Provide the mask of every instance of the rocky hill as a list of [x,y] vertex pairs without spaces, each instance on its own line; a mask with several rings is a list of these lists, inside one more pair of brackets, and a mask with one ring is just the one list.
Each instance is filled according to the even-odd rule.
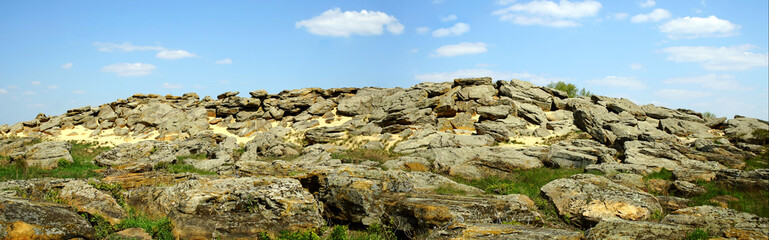
[[[732,119],[706,117],[695,111],[635,104],[628,100],[598,96],[571,98],[564,92],[518,80],[492,82],[491,78],[470,78],[441,83],[421,83],[409,88],[305,88],[270,94],[263,90],[250,92],[250,98],[238,97],[238,92],[226,92],[214,98],[189,93],[182,96],[136,95],[96,107],[79,107],[59,116],[38,115],[35,119],[0,128],[0,210],[0,239],[140,238],[217,239],[299,239],[357,237],[364,239],[678,239],[701,236],[734,239],[769,239],[769,162],[766,145],[769,141],[769,124],[762,120],[737,116]],[[139,219],[157,224],[149,226],[133,223]]]

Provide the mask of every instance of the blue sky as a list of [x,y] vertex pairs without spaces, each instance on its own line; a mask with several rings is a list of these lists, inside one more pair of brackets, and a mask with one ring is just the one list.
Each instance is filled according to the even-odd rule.
[[552,81],[570,82],[600,95],[627,98],[637,103],[706,111],[731,118],[734,114],[769,119],[769,73],[768,68],[769,22],[767,1],[662,0],[612,1],[467,1],[447,0],[373,1],[351,0],[342,1],[0,1],[0,124],[9,124],[34,118],[39,113],[58,115],[69,109],[87,105],[95,106],[139,93],[178,94],[189,92],[213,96],[226,91],[240,91],[242,96],[253,90],[265,89],[271,93],[303,87],[408,87],[423,81],[451,81],[454,77],[491,76],[497,79],[523,79],[542,85]]

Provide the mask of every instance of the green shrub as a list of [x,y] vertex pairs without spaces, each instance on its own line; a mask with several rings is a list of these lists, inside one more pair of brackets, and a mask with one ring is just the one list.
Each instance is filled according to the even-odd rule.
[[116,201],[120,206],[125,208],[126,204],[125,196],[123,195],[122,190],[122,186],[116,183],[111,184],[99,182],[100,183],[93,182],[89,182],[90,185],[99,190],[108,192]]
[[585,96],[588,97],[594,95],[589,91],[588,91],[583,88],[580,91],[576,86],[576,85],[570,83],[566,83],[562,81],[557,81],[559,82],[552,82],[546,85],[547,87],[566,92],[569,97]]
[[277,239],[280,240],[318,240],[322,239],[318,235],[318,234],[311,230],[307,230],[307,231],[296,232],[286,231],[282,231],[278,237]]
[[337,225],[335,226],[334,226],[329,236],[328,240],[348,240],[347,231],[348,230],[347,226],[343,225]]
[[710,112],[703,112],[702,115],[703,118],[717,118],[717,115],[714,114]]
[[176,157],[178,161],[182,161],[186,159],[195,159],[199,160],[208,159],[208,157],[209,157],[207,153],[200,153],[196,154],[192,154],[190,155],[180,156]]
[[118,228],[109,223],[103,216],[97,214],[93,215],[86,213],[79,214],[88,221],[93,227],[95,231],[95,235],[96,239],[105,239],[110,235],[118,230]]
[[467,193],[466,191],[459,189],[456,188],[451,185],[445,184],[447,185],[442,185],[437,188],[434,189],[433,192],[443,195],[466,195]]

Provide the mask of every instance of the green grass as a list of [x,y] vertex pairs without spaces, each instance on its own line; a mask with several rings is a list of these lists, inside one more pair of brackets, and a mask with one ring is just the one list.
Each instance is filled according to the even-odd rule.
[[433,192],[443,195],[466,195],[467,193],[466,191],[459,189],[455,188],[451,185],[445,184],[447,185],[442,185],[437,188],[434,189]]
[[540,188],[544,185],[556,179],[569,177],[576,174],[583,173],[584,169],[579,168],[573,169],[567,168],[555,169],[542,167],[526,170],[518,170],[504,176],[491,176],[481,179],[476,180],[456,179],[458,182],[479,188],[489,193],[505,195],[510,194],[521,194],[529,196],[531,198],[538,197],[540,193]]
[[769,191],[758,189],[743,189],[725,185],[718,182],[711,182],[699,181],[695,183],[707,189],[707,193],[690,198],[689,206],[712,205],[719,206],[715,203],[710,202],[711,199],[718,196],[730,196],[739,199],[736,201],[731,201],[727,203],[730,209],[732,209],[757,215],[763,217],[769,217]]
[[708,231],[698,228],[697,228],[692,231],[688,233],[684,240],[705,240],[710,239],[711,236],[710,231]]
[[665,169],[667,168],[662,168],[660,171],[649,174],[643,177],[645,178],[642,178],[646,181],[650,180],[651,179],[659,179],[663,180],[672,181],[673,179],[673,175],[672,171]]
[[89,182],[90,185],[99,190],[108,192],[116,201],[121,207],[125,208],[126,206],[126,201],[125,197],[122,192],[122,186],[116,183],[111,184],[103,183]]
[[71,151],[70,152],[73,159],[72,163],[59,160],[59,167],[51,170],[47,170],[36,167],[28,167],[21,161],[17,161],[11,164],[0,167],[0,181],[4,181],[14,179],[27,179],[48,177],[57,178],[75,178],[82,179],[96,177],[99,175],[93,170],[102,169],[93,163],[93,158],[99,154],[109,149],[105,147],[94,147],[94,145],[73,142]]
[[161,162],[155,166],[155,170],[160,170],[165,171],[169,173],[193,173],[201,175],[215,175],[218,173],[214,172],[200,169],[198,169],[191,165],[182,163],[169,163]]
[[144,229],[147,233],[151,235],[153,239],[160,239],[167,240],[174,239],[172,232],[173,225],[170,219],[166,217],[162,218],[153,218],[143,214],[139,213],[132,209],[128,209],[129,217],[123,220],[115,226],[117,231],[130,228],[140,228]]
[[745,164],[744,170],[748,171],[752,170],[765,168],[769,168],[769,146],[765,148],[765,152],[755,157],[751,158],[745,160]]
[[209,157],[207,153],[197,153],[199,154],[194,154],[190,155],[180,156],[176,157],[178,161],[182,161],[188,159],[192,159],[201,160],[208,159],[208,157]]
[[366,161],[374,161],[378,162],[383,163],[389,160],[397,159],[397,158],[402,156],[402,154],[393,153],[389,151],[385,150],[375,150],[353,149],[355,150],[350,150],[338,152],[332,154],[332,158],[341,160],[344,163],[353,163],[357,164]]
[[490,176],[486,178],[475,180],[459,179],[455,179],[457,182],[476,187],[483,190],[487,193],[503,195],[512,194],[522,194],[528,196],[535,203],[543,217],[543,219],[549,226],[568,227],[563,225],[554,206],[540,195],[540,188],[544,185],[554,180],[567,177],[584,172],[582,168],[574,169],[566,168],[558,169],[546,168],[542,168],[538,168],[526,170],[519,170],[502,177],[498,176]]

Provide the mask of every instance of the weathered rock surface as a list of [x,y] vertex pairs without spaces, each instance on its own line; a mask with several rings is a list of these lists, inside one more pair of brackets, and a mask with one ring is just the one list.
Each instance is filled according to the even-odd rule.
[[684,226],[641,221],[633,221],[616,218],[604,218],[596,226],[587,231],[586,239],[611,239],[618,240],[623,239],[646,240],[669,239],[684,239],[691,229]]
[[432,161],[434,172],[441,173],[468,179],[479,179],[489,175],[497,175],[511,172],[517,170],[537,168],[543,166],[539,156],[544,155],[545,148],[535,149],[520,149],[497,147],[462,147],[458,148],[437,148],[424,151],[418,154],[423,157]]
[[37,202],[16,198],[0,197],[0,231],[0,238],[5,239],[66,239],[79,238],[92,239],[94,236],[94,230],[90,223],[82,217],[69,209],[64,205],[41,202]]
[[597,223],[602,219],[615,217],[633,221],[650,219],[654,214],[660,214],[663,209],[655,197],[647,193],[617,184],[603,177],[589,174],[579,174],[568,178],[555,180],[541,187],[542,194],[548,198],[557,208],[559,215],[569,219],[572,224],[579,227],[587,228]]
[[764,239],[769,238],[769,219],[750,214],[729,209],[711,206],[698,206],[678,210],[673,212],[665,217],[661,223],[682,225],[691,229],[697,228],[709,231],[714,235],[730,238],[747,239]]
[[[69,151],[71,146],[68,142],[46,141],[30,146],[27,150],[23,157],[23,160],[28,167],[37,167],[45,169],[52,169],[57,167],[60,159],[72,163],[73,159]],[[15,157],[14,162],[22,159]]]
[[210,180],[206,179],[191,180],[167,187],[141,187],[128,192],[128,204],[144,212],[169,216],[174,223],[174,233],[177,238],[188,239],[209,238],[213,236],[219,236],[223,238],[240,238],[253,236],[259,232],[268,232],[276,234],[283,230],[296,231],[308,228],[317,228],[325,223],[321,215],[321,209],[316,200],[297,180],[287,178],[265,177],[254,178],[246,177],[242,178],[230,178]]
[[561,142],[551,145],[547,155],[547,161],[544,162],[555,167],[574,168],[582,168],[592,164],[618,162],[616,159],[617,151],[611,148],[608,148],[593,140],[587,139],[576,139],[574,140]]
[[445,231],[437,231],[429,236],[428,239],[490,239],[516,240],[539,239],[574,240],[584,239],[582,232],[558,229],[544,228],[522,225],[496,224],[487,223],[485,224],[459,224]]
[[103,217],[112,224],[118,224],[123,218],[128,217],[124,209],[120,206],[112,196],[93,187],[84,181],[77,180],[66,183],[63,188],[59,193],[58,197],[65,201],[69,205],[76,207],[79,212],[86,212],[92,215],[99,215]]

